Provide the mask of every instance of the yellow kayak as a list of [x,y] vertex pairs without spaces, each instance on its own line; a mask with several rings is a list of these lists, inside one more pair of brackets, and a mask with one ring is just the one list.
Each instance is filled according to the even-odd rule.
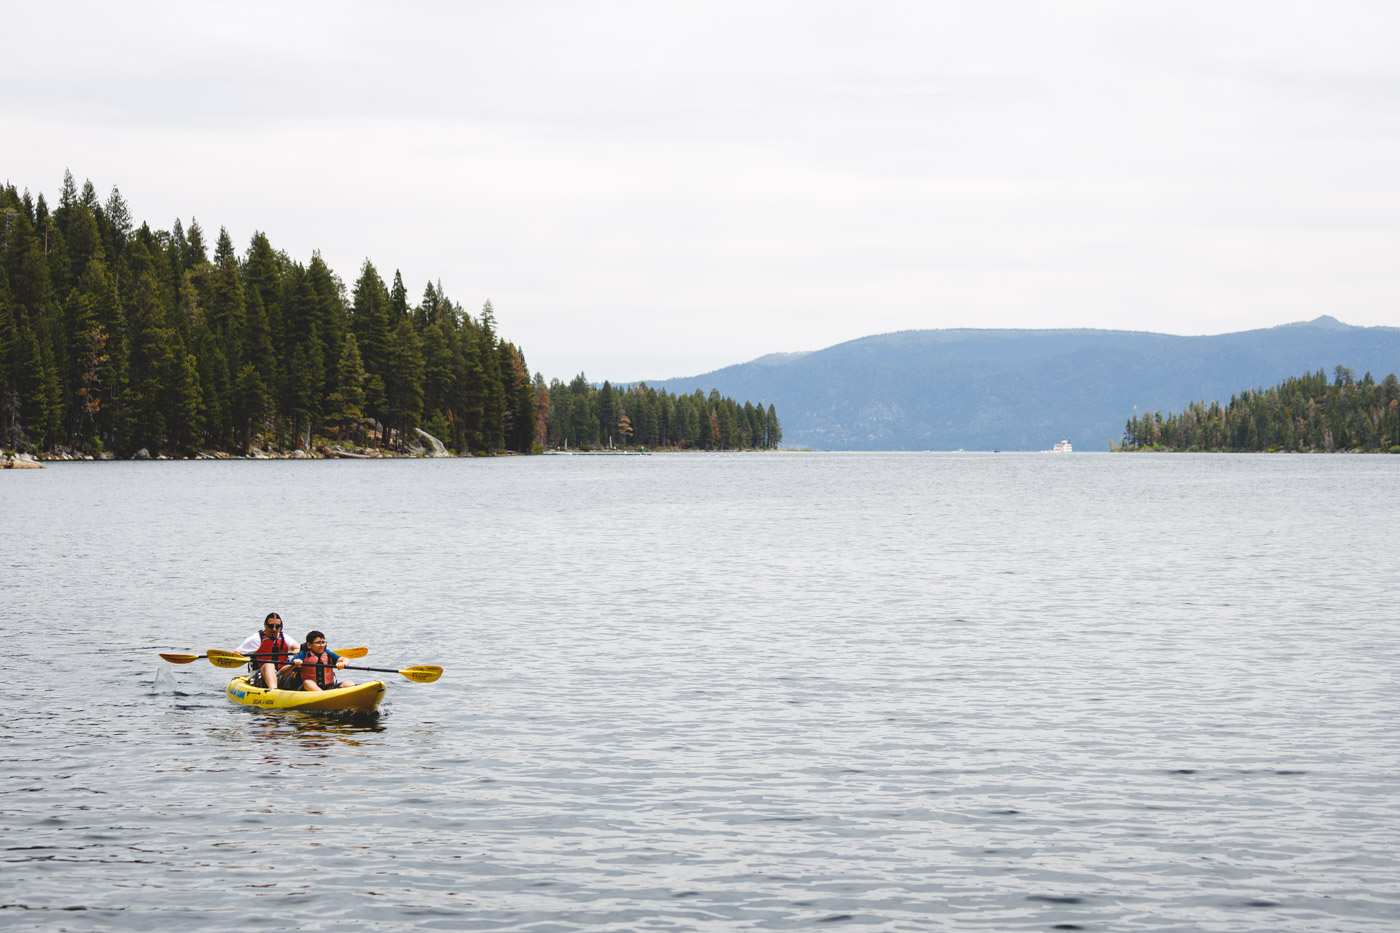
[[275,710],[330,711],[368,713],[376,710],[385,692],[385,684],[379,680],[364,684],[321,691],[270,689],[250,685],[245,676],[237,676],[229,684],[226,692],[229,699],[242,705]]

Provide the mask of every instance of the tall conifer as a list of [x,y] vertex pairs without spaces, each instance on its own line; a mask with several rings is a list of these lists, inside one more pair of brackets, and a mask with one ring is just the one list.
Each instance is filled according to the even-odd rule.
[[328,398],[327,418],[329,423],[334,426],[338,437],[349,427],[364,416],[366,374],[354,334],[350,332],[345,335],[336,373],[336,388]]

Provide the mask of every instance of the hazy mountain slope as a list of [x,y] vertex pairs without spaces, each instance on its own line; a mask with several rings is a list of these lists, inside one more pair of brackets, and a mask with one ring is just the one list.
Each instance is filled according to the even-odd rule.
[[718,389],[723,394],[776,406],[784,427],[784,445],[837,449],[1045,449],[1061,438],[1070,438],[1078,449],[1104,450],[1134,411],[1175,410],[1194,400],[1226,400],[1246,387],[1267,387],[1289,377],[1342,364],[1353,368],[1358,378],[1369,369],[1377,379],[1400,368],[1400,328],[1352,328],[1325,316],[1314,321],[1238,333],[1193,337],[1109,330],[945,330],[907,331],[867,337],[808,353],[775,354],[694,377],[649,382],[673,392]]

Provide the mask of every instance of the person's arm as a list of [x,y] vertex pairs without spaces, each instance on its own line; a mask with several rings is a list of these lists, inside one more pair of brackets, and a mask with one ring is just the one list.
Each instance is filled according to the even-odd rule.
[[243,641],[237,649],[238,653],[246,655],[250,655],[255,652],[261,644],[262,638],[261,633],[255,633]]
[[287,671],[294,665],[299,665],[300,661],[303,657],[304,652],[298,652],[298,646],[293,642],[284,640],[288,653],[288,661],[283,664],[279,669],[279,675]]
[[338,670],[345,668],[346,660],[333,652],[327,652],[334,668]]

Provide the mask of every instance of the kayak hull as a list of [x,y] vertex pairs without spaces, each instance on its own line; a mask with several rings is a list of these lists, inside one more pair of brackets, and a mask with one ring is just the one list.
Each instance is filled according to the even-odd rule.
[[228,685],[227,695],[230,700],[241,705],[270,710],[285,710],[368,713],[376,711],[386,689],[381,681],[317,692],[292,690],[270,689],[250,685],[245,675],[234,678]]

